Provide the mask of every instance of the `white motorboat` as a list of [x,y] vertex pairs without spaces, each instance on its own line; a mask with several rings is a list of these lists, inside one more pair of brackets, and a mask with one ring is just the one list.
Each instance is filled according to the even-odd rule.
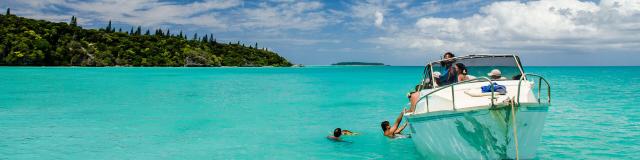
[[[532,159],[536,157],[536,150],[539,143],[550,101],[550,87],[548,82],[541,76],[524,72],[518,56],[512,55],[470,55],[446,60],[442,60],[429,63],[425,66],[423,79],[420,84],[420,98],[417,102],[413,112],[405,113],[405,117],[410,123],[410,132],[417,149],[425,158],[434,159]],[[466,66],[470,80],[457,82],[457,76],[453,79],[446,78],[448,72],[455,63],[461,63]],[[500,76],[497,76],[495,70],[499,70]],[[486,75],[492,72],[493,78]]]

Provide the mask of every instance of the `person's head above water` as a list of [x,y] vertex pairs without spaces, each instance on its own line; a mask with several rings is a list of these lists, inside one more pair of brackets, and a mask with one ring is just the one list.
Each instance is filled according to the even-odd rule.
[[341,128],[336,128],[335,130],[334,128],[333,136],[336,137],[340,137],[342,135],[342,131]]
[[390,127],[389,122],[388,121],[384,121],[381,123],[381,127],[383,131],[387,131]]
[[381,128],[383,131],[383,135],[388,136],[386,137],[394,138],[396,134],[401,134],[402,130],[409,124],[408,122],[403,125],[401,125],[403,116],[408,112],[412,112],[413,107],[412,109],[409,110],[403,109],[395,120],[396,121],[392,124],[391,125],[389,121],[385,121],[381,122]]

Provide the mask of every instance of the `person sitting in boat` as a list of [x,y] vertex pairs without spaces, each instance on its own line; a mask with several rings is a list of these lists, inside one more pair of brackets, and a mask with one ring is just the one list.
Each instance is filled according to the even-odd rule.
[[442,66],[441,71],[442,75],[440,76],[439,77],[439,81],[440,85],[445,85],[455,83],[457,80],[457,75],[453,66],[454,62],[455,64],[455,59],[452,59],[456,56],[454,54],[450,52],[446,52],[443,57],[444,60],[440,62],[441,68]]
[[343,132],[342,132],[341,128],[337,128],[335,129],[334,130],[333,135],[330,135],[326,137],[329,139],[335,141],[344,141],[339,137],[341,136]]
[[437,71],[433,72],[432,76],[433,76],[435,80],[433,84],[436,86],[439,86],[441,84],[440,81],[441,73]]
[[490,73],[486,74],[491,78],[489,79],[496,80],[503,80],[507,78],[501,76],[501,71],[498,69],[493,69]]
[[521,74],[518,74],[514,76],[513,75],[512,80],[520,80],[522,76]]
[[402,130],[408,125],[408,122],[403,125],[400,128],[399,126],[402,120],[402,118],[405,112],[405,110],[403,110],[397,118],[393,126],[390,126],[390,125],[389,121],[384,121],[381,123],[381,127],[384,135],[391,138],[395,138],[397,134],[398,135],[401,134]]
[[407,97],[408,98],[410,103],[410,107],[408,111],[406,112],[412,112],[414,111],[418,100],[419,100],[420,96],[420,90],[422,89],[422,85],[416,85],[413,91],[408,94]]
[[454,67],[458,76],[457,77],[457,81],[459,82],[469,80],[472,78],[468,75],[468,71],[465,65],[461,63],[456,63]]

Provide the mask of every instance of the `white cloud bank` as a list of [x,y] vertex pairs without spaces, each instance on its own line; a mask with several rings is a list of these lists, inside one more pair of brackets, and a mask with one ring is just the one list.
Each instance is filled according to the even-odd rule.
[[384,29],[383,23],[385,22],[385,17],[388,13],[394,11],[391,7],[395,4],[402,5],[407,3],[397,3],[392,0],[364,0],[360,1],[353,1],[349,4],[347,10],[345,11],[346,17],[344,18],[351,18],[347,25],[351,25],[349,29],[356,30],[361,30],[365,28],[371,27],[375,27],[379,28]]
[[[180,4],[179,3],[154,0],[110,0],[88,1],[75,1],[53,0],[49,1],[8,1],[22,7],[14,11],[23,16],[38,18],[56,21],[67,21],[72,14],[79,18],[79,23],[83,25],[101,24],[108,20],[134,25],[151,26],[156,26],[165,24],[186,25],[196,25],[204,27],[223,28],[227,27],[222,16],[212,11],[227,9],[239,6],[242,2],[238,0],[211,0]],[[53,13],[57,17],[50,17]],[[56,12],[62,12],[62,14]]]
[[367,40],[367,42],[403,49],[409,48],[424,52],[434,52],[451,51],[467,53],[472,52],[520,52],[564,52],[568,51],[587,52],[599,52],[603,51],[620,52],[640,52],[640,4],[640,0],[603,0],[598,3],[573,0],[543,0],[528,2],[495,2],[481,8],[478,13],[468,17],[458,18],[447,18],[427,17],[419,18],[413,26],[375,38]]
[[232,23],[238,24],[246,28],[251,28],[275,30],[287,29],[308,30],[314,30],[319,29],[327,25],[336,23],[338,21],[332,21],[332,15],[321,9],[323,8],[323,4],[319,2],[286,2],[282,3],[271,4],[267,3],[262,3],[256,8],[243,8],[241,11],[242,18]]
[[68,21],[72,14],[79,18],[80,25],[89,25],[102,24],[109,20],[116,22],[133,25],[140,25],[148,27],[156,27],[164,25],[186,25],[204,28],[222,30],[265,29],[272,30],[286,30],[290,29],[303,30],[315,30],[333,23],[331,15],[328,11],[322,10],[324,6],[319,2],[274,1],[266,2],[251,2],[260,4],[257,6],[245,7],[246,2],[239,0],[207,0],[191,2],[177,2],[157,0],[105,0],[83,1],[50,0],[52,1],[9,1],[9,3],[19,7],[13,11],[19,15],[36,18],[57,21]]

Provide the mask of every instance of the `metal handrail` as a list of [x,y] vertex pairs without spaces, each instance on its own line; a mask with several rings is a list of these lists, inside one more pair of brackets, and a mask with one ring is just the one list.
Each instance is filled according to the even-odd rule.
[[547,85],[548,103],[550,103],[551,99],[550,85],[548,81],[546,79],[539,75],[530,73],[525,73],[525,74],[521,76],[519,81],[518,86],[517,101],[516,101],[519,106],[520,102],[520,93],[521,85],[522,81],[527,79],[526,76],[534,76],[539,78],[538,81],[538,93],[537,100],[539,104],[540,102],[540,94],[542,82],[543,80],[546,84]]
[[[454,111],[456,110],[455,105],[455,93],[454,86],[457,85],[476,82],[488,82],[491,87],[491,107],[496,106],[494,101],[495,97],[495,91],[493,83],[494,81],[486,77],[480,77],[475,79],[451,84],[439,87],[431,91],[425,95],[420,97],[418,100],[418,102],[423,99],[425,99],[426,107],[426,112],[429,113],[429,102],[428,97],[437,92],[444,89],[451,87],[452,93],[451,91],[452,101],[452,107]],[[540,98],[542,81],[547,85],[548,104],[551,100],[550,83],[543,77],[539,75],[530,73],[524,73],[520,78],[518,85],[518,90],[516,102],[519,106],[520,102],[520,98],[521,84],[523,80],[527,81],[527,76],[531,76],[538,77],[538,94],[537,99],[540,104]]]
[[435,89],[429,93],[421,97],[417,102],[418,102],[423,99],[426,101],[427,113],[429,112],[428,100],[428,96],[436,92],[444,89],[448,87],[451,87],[452,91],[451,93],[452,99],[452,106],[454,111],[456,110],[455,105],[455,94],[453,86],[463,84],[475,82],[489,82],[489,83],[491,87],[491,106],[493,107],[494,105],[495,91],[492,80],[486,77],[480,77],[478,78],[464,81],[447,85],[439,87],[440,88]]

